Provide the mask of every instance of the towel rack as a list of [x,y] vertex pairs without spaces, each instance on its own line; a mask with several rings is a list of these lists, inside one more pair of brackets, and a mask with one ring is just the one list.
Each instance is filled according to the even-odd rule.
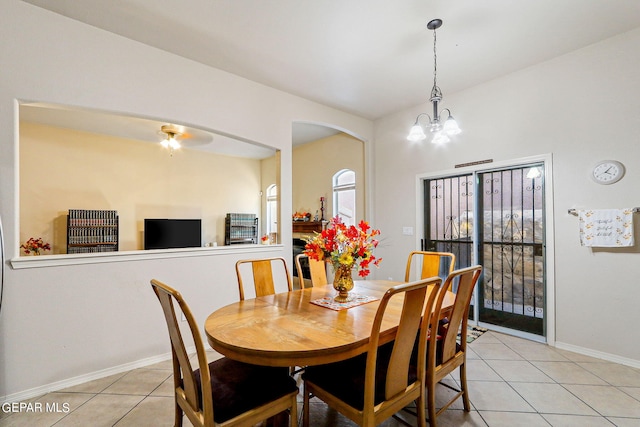
[[[568,209],[568,214],[575,215],[573,216],[578,216],[578,211],[579,210],[571,208],[573,209]],[[640,212],[640,208],[638,207],[636,207],[632,209],[633,214],[634,213],[636,213]]]

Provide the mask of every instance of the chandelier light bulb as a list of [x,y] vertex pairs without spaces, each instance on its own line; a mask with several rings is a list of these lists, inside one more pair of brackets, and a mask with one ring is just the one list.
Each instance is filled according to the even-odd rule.
[[457,135],[461,133],[461,131],[457,123],[453,117],[454,116],[449,116],[447,120],[445,122],[443,127],[443,131],[448,135],[452,136]]
[[421,125],[417,124],[415,124],[411,129],[411,130],[407,138],[409,141],[416,142],[421,141],[427,138],[427,137]]
[[450,138],[443,132],[436,132],[433,137],[431,142],[434,144],[444,144],[449,142]]

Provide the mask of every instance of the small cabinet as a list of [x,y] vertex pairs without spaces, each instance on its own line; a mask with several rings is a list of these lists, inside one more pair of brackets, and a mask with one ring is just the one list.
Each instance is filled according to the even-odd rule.
[[326,225],[327,221],[292,221],[292,229],[293,233],[306,233],[313,234],[314,231],[319,233],[323,230]]
[[258,244],[258,219],[255,214],[237,213],[227,213],[225,220],[225,245],[240,244]]
[[107,252],[118,251],[119,235],[119,220],[117,211],[113,210],[92,210],[70,209],[67,218],[67,254]]

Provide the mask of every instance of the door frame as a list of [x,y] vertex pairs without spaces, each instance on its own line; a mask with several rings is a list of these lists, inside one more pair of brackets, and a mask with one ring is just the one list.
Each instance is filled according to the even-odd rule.
[[[492,330],[518,336],[532,340],[545,342],[555,346],[555,260],[553,180],[552,167],[552,153],[545,154],[495,162],[484,163],[457,168],[426,173],[416,175],[415,187],[416,191],[416,222],[415,226],[416,248],[420,249],[420,241],[424,235],[424,181],[428,179],[444,178],[471,173],[475,178],[478,173],[504,168],[523,166],[531,163],[542,162],[544,166],[545,188],[544,192],[545,202],[544,220],[545,224],[545,275],[545,328],[543,336],[512,330],[490,324]],[[477,324],[479,307],[477,287],[474,291],[474,323]],[[474,227],[474,242],[477,242],[479,227]],[[474,259],[478,259],[478,245],[474,245]],[[474,210],[477,210],[477,204],[474,204]]]

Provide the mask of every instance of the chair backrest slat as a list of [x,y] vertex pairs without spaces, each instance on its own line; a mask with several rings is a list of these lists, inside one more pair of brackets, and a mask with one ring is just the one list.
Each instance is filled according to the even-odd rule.
[[281,263],[289,292],[293,289],[290,275],[284,258],[280,257],[275,258],[255,259],[239,260],[236,264],[236,271],[238,282],[240,300],[244,300],[244,284],[240,267],[244,264],[251,264],[252,273],[256,297],[275,294],[275,285],[273,267],[274,263]]
[[275,287],[273,279],[273,271],[270,260],[262,260],[252,262],[252,268],[256,297],[275,294]]
[[326,266],[325,261],[319,261],[311,258],[307,255],[303,254],[298,254],[295,259],[297,272],[301,289],[305,288],[305,283],[303,275],[303,263],[309,266],[311,286],[315,287],[318,286],[323,286],[328,284]]
[[446,275],[454,271],[456,258],[453,253],[443,252],[421,251],[414,251],[409,254],[405,274],[405,282],[410,282],[412,265],[414,260],[420,259],[422,264],[420,271],[420,279],[423,279],[431,277],[440,276],[441,272]]

